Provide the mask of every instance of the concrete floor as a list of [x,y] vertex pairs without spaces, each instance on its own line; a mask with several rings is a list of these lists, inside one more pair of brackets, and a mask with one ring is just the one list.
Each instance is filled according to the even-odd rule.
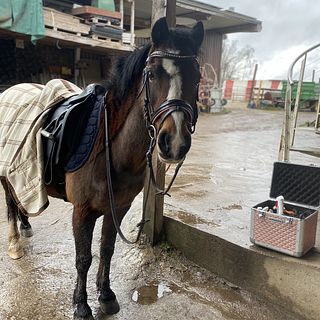
[[[277,159],[277,154],[282,116],[281,112],[251,110],[235,107],[232,112],[224,115],[201,115],[199,121],[192,148],[172,190],[172,198],[166,198],[165,210],[166,214],[203,230],[217,234],[231,242],[250,247],[249,238],[249,207],[268,197],[273,161]],[[199,267],[187,260],[179,253],[164,243],[153,250],[144,244],[128,246],[118,240],[112,266],[112,286],[118,296],[121,310],[116,316],[105,317],[99,312],[95,287],[95,274],[98,265],[99,223],[95,231],[93,251],[93,264],[89,274],[88,285],[89,302],[97,319],[146,319],[221,319],[225,320],[240,319],[276,320],[281,319],[299,319],[290,315],[281,308],[271,304]],[[71,206],[59,200],[51,199],[51,207],[41,216],[31,220],[35,234],[33,238],[25,240],[25,256],[17,261],[10,260],[6,253],[6,221],[3,193],[1,189],[0,219],[0,319],[13,320],[49,319],[53,320],[72,319],[72,294],[75,281],[74,252],[71,223]],[[139,195],[124,222],[124,231],[133,236],[133,227],[139,219],[142,198]],[[300,161],[307,163],[312,159],[302,156],[294,156]],[[302,114],[302,123],[313,115]]]
[[[195,225],[203,231],[211,232],[233,243],[246,247],[252,246],[249,240],[250,214],[250,207],[268,199],[271,183],[273,164],[277,160],[283,117],[282,111],[268,111],[247,109],[243,106],[236,104],[228,108],[233,112],[223,115],[201,115],[193,141],[192,147],[171,191],[172,197],[165,199],[167,215],[191,225]],[[296,146],[316,146],[320,137],[312,132],[299,131],[296,136]],[[320,158],[292,152],[289,159],[293,163],[308,165],[312,164],[320,166]],[[314,120],[316,113],[306,112],[299,112],[298,125]],[[320,253],[320,242],[316,243]],[[169,178],[172,171],[168,171]]]

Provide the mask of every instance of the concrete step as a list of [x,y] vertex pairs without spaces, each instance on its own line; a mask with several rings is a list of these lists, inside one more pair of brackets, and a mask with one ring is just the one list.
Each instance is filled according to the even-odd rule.
[[298,152],[306,154],[317,157],[320,157],[320,148],[302,147],[292,147],[291,146],[290,151]]
[[[170,217],[166,216],[164,220],[166,239],[174,246],[183,252],[188,259],[235,284],[256,294],[264,299],[281,306],[298,315],[300,319],[319,320],[320,310],[320,252],[319,247],[314,248],[302,258],[295,258],[253,245],[245,245],[245,240],[239,245],[239,241],[233,242],[215,234],[204,231]],[[241,236],[250,238],[245,229]]]

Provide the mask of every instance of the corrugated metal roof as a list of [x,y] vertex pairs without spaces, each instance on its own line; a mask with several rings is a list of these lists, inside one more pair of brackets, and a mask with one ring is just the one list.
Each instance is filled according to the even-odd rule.
[[200,2],[192,0],[177,0],[177,16],[181,15],[181,9],[189,10],[189,14],[188,12],[183,15],[191,17],[193,14],[195,17],[201,13],[206,15],[206,19],[203,19],[204,25],[206,30],[215,30],[221,33],[246,32],[257,32],[261,31],[261,22],[255,18],[241,14],[236,12]]
[[[188,24],[188,20],[191,23],[199,20],[203,21],[206,30],[214,30],[221,33],[248,32],[257,32],[261,31],[261,22],[255,18],[248,16],[229,10],[223,9],[213,5],[193,0],[176,0],[176,10],[177,22],[179,25],[179,20],[182,21],[181,24]],[[135,0],[135,14],[138,21],[137,27],[144,28],[148,28],[150,25],[152,5],[152,0]],[[125,1],[125,12],[129,14],[130,10],[130,4]]]

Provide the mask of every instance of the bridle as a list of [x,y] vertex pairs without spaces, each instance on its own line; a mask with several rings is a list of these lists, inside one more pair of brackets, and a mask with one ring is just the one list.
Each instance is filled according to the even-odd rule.
[[[144,116],[150,139],[149,147],[146,155],[147,165],[150,171],[150,179],[156,190],[156,194],[169,195],[168,193],[183,163],[184,159],[180,161],[175,170],[173,177],[165,190],[161,190],[156,184],[152,163],[152,156],[156,143],[159,132],[166,118],[175,112],[183,112],[188,122],[187,126],[190,133],[193,134],[195,130],[195,126],[198,118],[198,111],[196,103],[197,97],[195,100],[193,106],[181,99],[172,99],[166,100],[155,110],[151,104],[150,81],[149,74],[150,76],[150,70],[147,64],[151,58],[165,58],[175,60],[192,60],[196,62],[197,66],[199,66],[198,58],[194,55],[181,55],[161,50],[151,52],[146,61],[146,66],[143,71],[143,86],[138,96],[139,97],[145,88],[144,109]],[[155,123],[159,121],[158,129],[157,131]]]
[[[195,132],[194,131],[198,116],[198,110],[196,106],[196,100],[193,106],[183,100],[179,99],[172,99],[166,100],[155,110],[151,104],[150,97],[151,97],[150,90],[150,69],[147,64],[146,66],[143,71],[143,86],[138,96],[139,97],[145,88],[144,111],[144,115],[146,122],[148,130],[151,125],[155,128],[155,124],[160,118],[159,131],[167,117],[173,113],[179,111],[183,112],[186,117],[188,121],[188,128],[191,133]],[[146,61],[146,65],[151,58],[163,58],[175,60],[181,59],[186,60],[194,60],[199,66],[198,58],[194,55],[181,55],[160,50],[151,52],[148,57]],[[152,129],[156,131],[158,130]]]
[[[199,67],[198,58],[194,55],[181,55],[161,50],[156,50],[149,54],[146,61],[146,65],[143,71],[143,85],[137,97],[138,100],[144,90],[145,91],[144,106],[144,117],[146,122],[146,126],[150,137],[150,142],[148,150],[146,154],[147,166],[150,172],[146,195],[146,199],[149,194],[150,182],[154,185],[157,195],[169,195],[168,193],[183,163],[184,159],[177,165],[172,178],[165,190],[160,189],[156,183],[152,163],[152,156],[156,143],[159,132],[166,118],[175,112],[183,112],[188,122],[187,126],[190,134],[194,133],[198,115],[198,111],[196,103],[197,97],[195,100],[193,105],[191,105],[185,101],[180,99],[170,99],[166,100],[156,109],[153,108],[150,98],[151,97],[150,86],[150,68],[148,67],[148,63],[151,58],[163,58],[175,60],[194,60]],[[110,153],[108,130],[108,123],[107,106],[104,102],[105,114],[105,135],[106,157],[107,180],[111,211],[114,225],[119,235],[123,241],[129,244],[133,244],[138,242],[140,238],[144,224],[148,222],[145,218],[146,205],[147,199],[144,200],[143,208],[142,219],[138,224],[139,230],[135,241],[129,241],[124,235],[121,230],[119,222],[116,214],[114,197],[111,176]],[[159,122],[157,130],[156,122]],[[104,100],[106,101],[107,92]],[[197,85],[197,92],[198,90],[198,83]]]

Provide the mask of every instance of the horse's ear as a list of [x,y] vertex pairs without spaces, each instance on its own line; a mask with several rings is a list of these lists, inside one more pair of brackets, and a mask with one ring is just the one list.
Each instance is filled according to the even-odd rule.
[[151,36],[153,44],[157,47],[158,46],[162,44],[168,38],[169,34],[169,30],[166,19],[165,17],[164,17],[157,20],[152,29]]
[[193,28],[191,32],[192,32],[192,36],[197,48],[198,49],[199,49],[202,43],[204,36],[204,30],[203,23],[200,21],[198,21],[196,25]]

